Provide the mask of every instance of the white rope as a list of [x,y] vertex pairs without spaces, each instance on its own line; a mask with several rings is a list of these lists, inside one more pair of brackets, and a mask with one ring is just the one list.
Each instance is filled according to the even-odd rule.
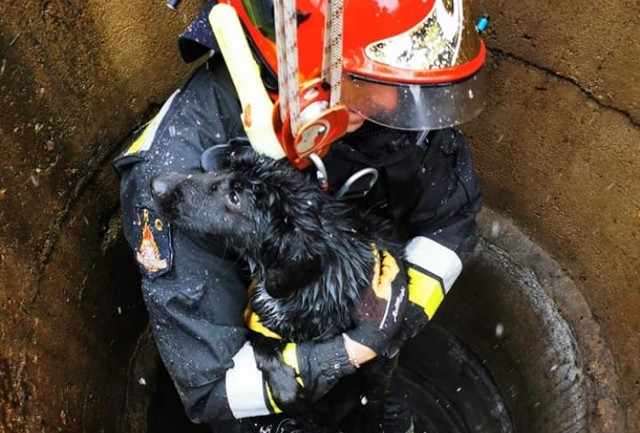
[[330,86],[330,108],[339,102],[341,95],[342,63],[342,54],[343,46],[342,42],[344,5],[343,0],[328,0],[326,6],[325,19],[324,55],[323,60],[323,78]]
[[288,102],[286,96],[288,93],[288,83],[286,79],[286,74],[281,71],[280,70],[285,68],[286,58],[284,24],[284,18],[282,4],[280,1],[274,1],[274,15],[275,27],[276,43],[277,65],[279,72],[277,75],[278,80],[279,98],[279,112],[281,121],[284,121],[284,118],[288,110]]
[[298,95],[299,84],[298,77],[297,29],[297,21],[295,4],[295,0],[275,0],[274,7],[276,30],[276,42],[278,66],[278,77],[280,108],[280,116],[283,121],[287,112],[290,114],[292,134],[296,134],[300,125],[300,107]]

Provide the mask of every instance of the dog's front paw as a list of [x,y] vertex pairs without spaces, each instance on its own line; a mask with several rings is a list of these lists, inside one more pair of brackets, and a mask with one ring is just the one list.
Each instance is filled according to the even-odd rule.
[[268,383],[272,398],[277,406],[284,412],[292,416],[297,417],[303,416],[308,417],[311,412],[311,408],[306,391],[303,386],[299,383],[294,369],[290,366],[284,363],[280,357],[272,353],[268,354],[257,351],[258,368],[263,372]]
[[251,336],[257,366],[263,373],[268,384],[272,399],[283,412],[295,418],[308,419],[312,413],[311,403],[306,391],[299,380],[293,367],[285,363],[281,355],[286,344],[281,340],[268,338],[253,332]]
[[293,369],[287,365],[282,364],[280,368],[271,369],[270,371],[265,371],[273,399],[277,406],[284,412],[296,418],[309,417],[311,413],[311,408],[306,391],[296,379],[295,373]]

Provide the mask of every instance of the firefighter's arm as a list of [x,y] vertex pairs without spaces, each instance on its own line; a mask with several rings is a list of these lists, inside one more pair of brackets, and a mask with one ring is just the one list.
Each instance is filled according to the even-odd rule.
[[423,181],[424,196],[420,199],[410,220],[410,232],[412,236],[406,245],[405,253],[409,286],[409,303],[405,317],[404,338],[412,337],[434,316],[445,297],[462,271],[463,264],[471,254],[477,243],[478,238],[475,218],[481,207],[481,191],[473,166],[470,150],[463,135],[454,129],[446,129],[435,133],[429,145],[430,149],[424,162],[425,177]]

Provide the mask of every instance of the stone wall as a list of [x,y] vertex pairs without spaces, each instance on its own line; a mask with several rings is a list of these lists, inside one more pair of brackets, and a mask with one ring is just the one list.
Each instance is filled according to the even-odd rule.
[[143,124],[190,70],[178,60],[175,41],[203,2],[189,1],[177,12],[170,11],[162,0],[96,1],[77,0],[29,1],[0,1],[0,205],[0,432],[117,431],[124,408],[128,361],[144,317],[133,269],[121,269],[126,260],[115,261],[118,257],[132,254],[119,239],[117,180],[109,161],[124,146],[134,130]]
[[637,31],[640,26],[640,3],[636,0],[603,3],[595,1],[533,1],[477,0],[478,12],[488,12],[492,19],[486,39],[491,56],[489,98],[485,113],[464,127],[473,145],[475,158],[483,183],[486,204],[513,221],[565,267],[581,290],[600,324],[616,362],[624,404],[627,408],[629,432],[640,431],[640,314],[640,129],[640,46],[637,42]]
[[[0,2],[0,295],[0,430],[10,432],[64,431],[73,432],[117,431],[126,398],[127,363],[145,318],[133,269],[122,269],[128,250],[119,237],[117,181],[109,162],[191,69],[179,62],[174,41],[204,1],[187,0],[177,12],[167,9],[163,0],[96,1],[92,0]],[[490,97],[484,114],[464,127],[474,150],[488,205],[514,222],[565,267],[583,293],[601,326],[615,359],[627,413],[628,432],[640,431],[640,313],[638,262],[640,255],[640,64],[640,46],[636,42],[640,20],[638,0],[602,3],[594,0],[539,2],[525,0],[518,2],[476,0],[478,11],[492,15],[488,38]]]

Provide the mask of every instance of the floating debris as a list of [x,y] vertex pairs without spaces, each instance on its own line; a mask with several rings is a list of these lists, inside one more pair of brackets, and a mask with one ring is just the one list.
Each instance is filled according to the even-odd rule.
[[501,338],[504,334],[504,326],[502,323],[498,322],[496,325],[495,332],[495,334],[497,338]]
[[38,187],[39,185],[39,179],[35,174],[31,174],[29,178],[33,186]]

